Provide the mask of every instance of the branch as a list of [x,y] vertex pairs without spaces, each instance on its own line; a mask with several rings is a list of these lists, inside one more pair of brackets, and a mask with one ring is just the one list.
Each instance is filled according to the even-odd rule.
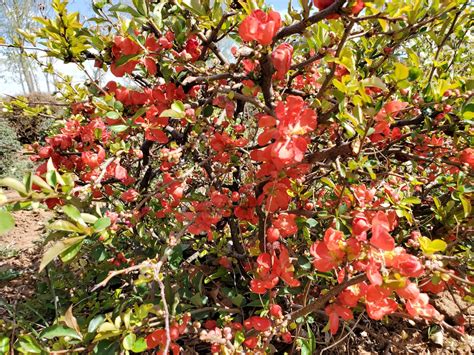
[[456,14],[450,27],[437,49],[435,56],[433,60],[433,65],[430,72],[427,82],[428,83],[430,83],[433,76],[436,68],[435,63],[438,58],[441,51],[449,37],[452,33],[454,29],[456,23],[459,17],[459,16],[464,9],[467,4],[467,1],[466,3]]
[[[336,68],[336,64],[334,61],[332,66],[330,72],[326,77],[321,87],[316,96],[317,99],[321,99],[321,98],[325,91],[328,87],[334,75]],[[341,53],[342,50],[344,45],[347,40],[354,25],[354,22],[351,21],[347,27],[346,27],[343,35],[336,51],[335,58],[338,58]]]
[[308,27],[324,19],[329,15],[338,11],[342,6],[345,2],[345,0],[337,0],[331,5],[325,9],[316,13],[316,14],[309,17],[305,20],[303,20],[297,23],[283,28],[277,33],[273,39],[273,43],[279,40],[294,34],[301,33]]
[[238,93],[234,91],[229,88],[219,88],[219,92],[228,94],[232,92],[233,97],[238,100],[251,103],[252,104],[256,107],[262,110],[271,115],[273,114],[273,113],[272,109],[262,103],[255,98]]
[[322,162],[326,160],[334,161],[337,157],[342,156],[348,156],[352,155],[353,151],[351,144],[351,142],[346,142],[344,143],[325,150],[317,151],[309,155],[305,160],[310,163],[313,164],[318,162]]
[[328,291],[327,293],[320,297],[315,301],[294,312],[289,315],[289,318],[292,322],[298,318],[303,317],[318,310],[323,308],[330,300],[348,287],[362,282],[368,279],[365,274],[360,274],[342,283],[337,285]]
[[208,38],[203,43],[203,45],[201,53],[198,59],[198,60],[202,60],[205,58],[207,50],[211,44],[212,44],[217,41],[217,37],[220,30],[223,25],[227,19],[228,18],[236,14],[236,12],[231,12],[223,15],[217,26],[212,30]]
[[270,54],[265,54],[260,61],[260,65],[262,70],[262,74],[260,83],[265,102],[266,106],[273,110],[273,94],[272,77],[274,72],[274,68],[271,59]]
[[322,59],[325,55],[327,53],[323,52],[325,53],[318,53],[310,57],[302,62],[291,66],[290,69],[291,70],[298,70],[298,71],[302,69],[308,65],[318,60]]

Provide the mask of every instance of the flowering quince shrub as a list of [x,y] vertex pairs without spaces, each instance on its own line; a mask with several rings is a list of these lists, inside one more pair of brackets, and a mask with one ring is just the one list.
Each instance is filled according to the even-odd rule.
[[326,332],[336,336],[344,323],[351,325],[357,317],[387,322],[400,317],[438,326],[462,337],[470,327],[464,314],[449,320],[434,306],[433,297],[446,291],[469,302],[473,297],[472,256],[472,180],[474,164],[472,55],[466,42],[470,12],[466,0],[444,2],[345,0],[300,1],[302,7],[283,15],[261,1],[133,1],[133,6],[94,1],[95,18],[80,24],[77,14],[67,13],[67,1],[54,0],[55,18],[38,20],[42,26],[31,36],[49,55],[88,71],[92,67],[115,76],[116,80],[80,84],[58,83],[58,96],[69,106],[50,131],[48,139],[28,147],[37,169],[21,182],[7,177],[0,184],[20,192],[19,200],[2,202],[2,231],[10,227],[10,209],[47,207],[55,212],[40,268],[67,273],[72,286],[66,287],[45,329],[15,333],[14,348],[20,350],[108,353],[250,353],[318,352],[314,338]]

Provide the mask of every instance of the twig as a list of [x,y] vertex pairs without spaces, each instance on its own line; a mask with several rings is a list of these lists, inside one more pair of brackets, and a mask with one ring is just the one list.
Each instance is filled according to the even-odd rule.
[[232,93],[233,97],[239,100],[253,104],[256,107],[264,111],[269,114],[272,114],[272,110],[267,106],[253,97],[248,96],[238,93],[234,91],[229,88],[219,88],[218,92],[225,93]]
[[309,304],[294,312],[289,314],[288,318],[292,321],[296,320],[298,318],[303,317],[318,310],[323,308],[330,299],[338,294],[348,287],[362,282],[368,279],[365,274],[360,274],[353,277],[342,283],[337,285],[331,289],[324,295],[320,297],[312,303]]
[[435,268],[436,271],[439,271],[448,275],[455,280],[460,282],[464,284],[466,284],[470,286],[474,286],[474,282],[462,278],[455,275],[454,272],[440,267]]
[[73,349],[61,350],[51,351],[50,353],[51,355],[60,354],[66,354],[76,352],[83,352],[87,350],[88,349],[84,347],[80,347],[78,348]]
[[154,266],[148,261],[146,261],[136,265],[124,269],[118,270],[110,271],[107,277],[102,281],[96,285],[92,288],[91,292],[93,292],[102,287],[106,286],[109,281],[114,277],[122,274],[126,274],[140,269],[146,267],[150,267]]
[[171,343],[170,324],[170,318],[168,305],[166,300],[165,287],[159,275],[155,274],[155,278],[160,288],[160,294],[162,299],[163,305],[164,318],[165,322],[166,342],[163,350],[163,354],[168,354],[168,350]]
[[326,18],[327,16],[336,12],[340,9],[345,2],[345,0],[338,0],[323,10],[316,13],[316,14],[309,17],[308,18],[297,23],[283,28],[277,33],[273,39],[273,43],[279,40],[294,34],[301,33],[308,27]]
[[349,329],[349,332],[340,339],[334,343],[321,350],[320,355],[324,353],[326,351],[330,349],[335,347],[344,341],[349,335],[353,334],[354,329],[355,329],[362,318],[362,317],[364,313],[361,313],[358,318],[354,325]]
[[[332,66],[330,72],[326,77],[321,87],[316,96],[317,99],[321,99],[325,91],[328,87],[335,73],[336,68],[336,64],[334,61]],[[335,54],[335,58],[338,58],[343,49],[344,45],[347,40],[354,25],[354,22],[351,21],[347,27],[345,29],[343,36],[340,41],[337,49]]]
[[446,34],[439,45],[433,59],[433,63],[427,82],[429,84],[434,74],[435,68],[436,70],[435,63],[435,62],[438,58],[441,51],[449,37],[452,33],[454,29],[456,23],[460,15],[464,9],[467,5],[467,1],[464,6],[457,12],[454,18],[450,27],[446,33]]

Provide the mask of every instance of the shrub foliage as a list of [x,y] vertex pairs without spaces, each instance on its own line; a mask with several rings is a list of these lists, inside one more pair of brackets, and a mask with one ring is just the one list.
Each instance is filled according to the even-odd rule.
[[86,70],[91,60],[99,70],[108,70],[118,78],[103,85],[93,80],[82,85],[60,84],[60,92],[69,107],[42,144],[31,147],[39,167],[22,182],[3,178],[1,184],[19,191],[24,200],[9,208],[27,208],[41,201],[58,214],[48,228],[48,242],[40,267],[62,276],[61,297],[45,328],[16,332],[15,348],[21,352],[63,350],[103,353],[157,351],[161,353],[188,351],[223,353],[316,352],[315,334],[340,332],[340,325],[363,313],[375,321],[390,320],[391,315],[427,320],[460,335],[465,331],[463,319],[450,325],[430,302],[431,295],[448,290],[472,301],[472,218],[471,214],[473,151],[472,55],[467,42],[472,14],[467,1],[363,1],[328,0],[300,1],[300,9],[289,8],[285,17],[260,1],[133,1],[133,6],[94,1],[95,17],[84,24],[65,8],[68,1],[54,0],[55,18],[38,20],[43,26],[31,36],[48,54]]

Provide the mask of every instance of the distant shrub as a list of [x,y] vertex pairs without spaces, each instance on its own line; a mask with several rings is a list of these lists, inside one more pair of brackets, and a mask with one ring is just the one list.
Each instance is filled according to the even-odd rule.
[[55,98],[49,94],[43,93],[33,93],[26,96],[15,99],[4,99],[0,106],[3,106],[3,111],[1,114],[15,131],[18,141],[23,144],[30,144],[39,141],[47,135],[47,131],[53,122],[52,115],[58,112],[58,108],[54,105],[56,102]]
[[22,146],[18,139],[14,130],[4,119],[0,118],[0,177],[10,176],[21,177],[24,175],[25,171],[32,168],[32,163],[27,158],[23,157],[21,152]]

